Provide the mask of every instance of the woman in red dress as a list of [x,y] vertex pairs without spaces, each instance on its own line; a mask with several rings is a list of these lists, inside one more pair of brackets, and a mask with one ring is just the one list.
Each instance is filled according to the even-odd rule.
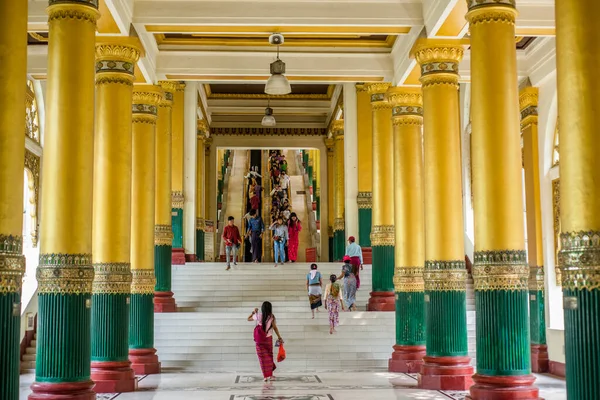
[[288,222],[288,232],[289,236],[288,245],[288,253],[289,259],[292,263],[296,262],[297,258],[299,241],[299,234],[302,229],[301,223],[296,214],[297,213],[291,213]]

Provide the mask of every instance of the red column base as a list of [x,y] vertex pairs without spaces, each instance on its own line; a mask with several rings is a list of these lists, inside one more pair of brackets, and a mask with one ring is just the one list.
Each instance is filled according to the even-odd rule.
[[172,251],[172,265],[185,265],[186,259],[185,250],[182,248],[173,248]]
[[91,362],[91,378],[95,383],[94,391],[97,393],[112,393],[131,392],[137,390],[137,381],[133,370],[129,361],[123,362]]
[[550,371],[549,364],[549,355],[547,349],[547,345],[539,345],[531,344],[531,362],[532,372],[537,373],[546,373]]
[[28,400],[96,400],[96,394],[92,389],[95,383],[90,380],[83,382],[46,383],[34,382],[31,386],[33,393],[29,395]]
[[426,353],[426,346],[409,346],[395,345],[393,347],[394,351],[388,363],[388,368],[389,372],[406,373],[418,373],[420,370],[423,363],[423,358]]
[[161,365],[156,354],[156,349],[152,348],[153,349],[129,349],[129,358],[131,362],[131,367],[137,376],[138,375],[157,374],[161,373]]
[[394,292],[372,292],[371,291],[367,309],[369,311],[395,311],[395,296]]
[[170,292],[155,292],[154,305],[154,312],[162,313],[169,312],[177,312],[177,306],[173,297],[173,292],[169,291]]
[[437,390],[455,390],[464,391],[469,389],[473,383],[472,376],[474,373],[474,368],[470,365],[471,357],[431,357],[425,356],[421,371],[418,377],[418,387],[422,389]]
[[514,376],[488,376],[476,374],[472,377],[475,383],[470,389],[470,395],[467,396],[467,399],[472,400],[540,400],[538,388],[532,385],[536,378],[532,375]]
[[195,254],[185,254],[185,261],[188,262],[198,262],[197,258]]

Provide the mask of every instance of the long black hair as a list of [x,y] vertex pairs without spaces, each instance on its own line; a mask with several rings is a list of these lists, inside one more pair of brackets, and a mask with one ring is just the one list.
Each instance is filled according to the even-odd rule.
[[265,332],[267,331],[267,323],[268,319],[272,316],[272,305],[269,301],[264,301],[261,307],[262,319],[261,323],[262,327]]

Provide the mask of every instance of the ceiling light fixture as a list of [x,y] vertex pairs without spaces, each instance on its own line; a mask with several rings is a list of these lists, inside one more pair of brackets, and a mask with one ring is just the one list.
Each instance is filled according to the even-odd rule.
[[288,80],[285,76],[285,63],[279,59],[279,46],[284,43],[284,37],[280,34],[272,34],[269,38],[269,43],[277,46],[277,60],[270,64],[270,70],[271,76],[268,80],[265,86],[265,93],[271,95],[285,95],[292,92],[291,86]]
[[267,127],[272,127],[276,126],[276,121],[274,116],[273,115],[273,109],[269,107],[270,103],[270,99],[269,98],[267,107],[265,110],[265,114],[262,120],[261,125]]

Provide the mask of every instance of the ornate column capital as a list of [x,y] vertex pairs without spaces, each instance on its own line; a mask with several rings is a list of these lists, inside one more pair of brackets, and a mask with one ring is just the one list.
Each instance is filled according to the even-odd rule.
[[172,244],[173,238],[172,225],[155,225],[154,236],[154,245],[159,246],[164,245],[169,246]]
[[182,209],[184,205],[184,195],[182,191],[171,191],[172,208]]
[[528,87],[521,90],[519,97],[520,110],[521,116],[521,129],[524,129],[530,125],[538,123],[538,105],[539,89],[535,87]]
[[325,138],[324,140],[327,150],[328,156],[333,157],[334,145],[334,139],[332,138]]
[[358,209],[372,209],[372,192],[359,192],[357,198]]
[[8,235],[0,234],[0,293],[12,293],[19,292],[22,286],[22,277],[25,271],[25,259],[22,253],[23,239],[21,236]]
[[371,242],[372,246],[395,246],[395,229],[394,225],[374,225],[372,229],[371,236]]
[[96,47],[96,84],[121,83],[119,84],[133,85],[135,66],[140,57],[144,54],[142,45],[138,38],[122,37],[102,37],[101,41],[97,42]]
[[514,24],[517,17],[516,0],[467,0],[467,5],[469,10],[466,15],[467,21],[472,25],[481,23],[500,22],[504,22]]
[[392,106],[392,120],[394,125],[423,125],[423,103],[422,92],[420,88],[406,87],[391,87],[385,95]]
[[179,82],[175,81],[159,81],[158,84],[164,91],[164,95],[159,105],[161,107],[172,107],[173,104],[174,94],[177,90]]
[[397,292],[409,292],[413,293],[418,292],[423,292],[425,288],[424,279],[424,266],[399,266],[395,268],[395,273],[393,279],[395,290]]
[[197,121],[197,131],[198,139],[206,140],[209,137],[210,133],[210,127],[207,120],[203,119]]
[[344,120],[335,120],[331,125],[330,130],[334,139],[337,140],[343,140],[344,130]]
[[464,46],[469,42],[462,39],[418,39],[412,49],[411,54],[417,61],[421,67],[421,76],[420,80],[424,88],[431,85],[444,84],[454,85],[458,88],[459,68],[459,64],[463,57],[464,53]]
[[559,255],[559,263],[562,274],[562,285],[564,289],[571,290],[600,290],[600,231],[591,231],[565,232],[560,234],[561,248]]
[[392,85],[388,82],[380,82],[378,83],[370,83],[365,85],[365,89],[370,95],[371,106],[373,110],[383,109],[387,109],[391,108],[391,104],[387,100],[386,93]]
[[155,85],[134,85],[133,94],[133,101],[132,110],[134,123],[156,123],[158,111],[157,107],[163,99],[163,93],[164,93],[160,87]]
[[527,264],[527,256],[525,250],[488,250],[486,251],[475,251],[474,256],[474,264],[472,273],[474,281],[474,287],[476,291],[503,290],[511,291],[520,290],[528,290],[529,286],[529,267]]
[[96,25],[97,20],[100,18],[100,14],[98,10],[98,4],[99,0],[49,0],[49,7],[47,8],[48,22],[52,22],[53,20],[70,19],[75,19],[88,22]]

